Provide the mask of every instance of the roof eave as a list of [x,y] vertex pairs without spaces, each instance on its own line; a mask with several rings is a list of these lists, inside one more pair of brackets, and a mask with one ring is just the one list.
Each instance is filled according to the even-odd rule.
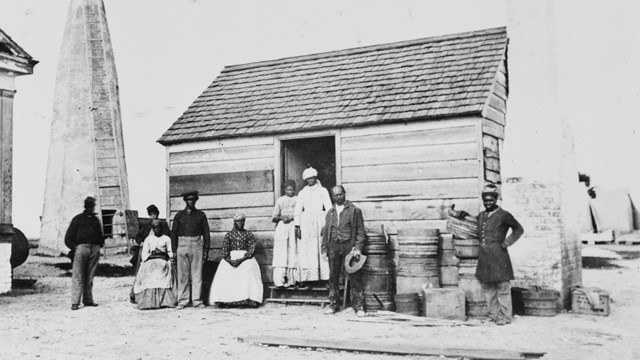
[[231,134],[227,135],[202,137],[195,137],[190,139],[174,140],[162,140],[165,138],[165,134],[155,142],[157,142],[165,147],[178,144],[217,140],[233,138],[240,138],[260,136],[269,136],[290,133],[302,133],[312,131],[317,131],[348,128],[353,127],[365,127],[375,125],[382,125],[423,121],[433,121],[442,120],[465,116],[482,116],[482,109],[479,110],[469,111],[452,114],[435,116],[429,116],[380,121],[374,122],[369,122],[355,125],[343,126],[322,126],[306,128],[299,131],[284,130],[278,131],[268,131],[257,133],[242,135],[239,136]]

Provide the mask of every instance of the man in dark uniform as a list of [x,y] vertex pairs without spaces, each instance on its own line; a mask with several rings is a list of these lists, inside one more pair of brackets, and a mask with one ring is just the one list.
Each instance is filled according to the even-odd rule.
[[93,280],[97,268],[100,255],[100,249],[104,244],[104,237],[100,221],[94,212],[96,203],[96,199],[92,197],[87,197],[84,201],[84,212],[78,215],[73,218],[65,235],[65,245],[75,253],[72,260],[72,281],[71,310],[78,310],[81,299],[85,306],[99,306],[94,302],[92,294]]
[[[329,307],[323,312],[328,315],[333,314],[339,310],[340,295],[339,290],[339,281],[341,272],[344,267],[345,257],[351,253],[356,257],[360,256],[366,241],[366,237],[363,218],[361,210],[346,199],[346,192],[340,184],[332,188],[334,205],[327,213],[323,232],[321,252],[323,256],[328,256],[329,268]],[[364,316],[364,296],[360,271],[349,275],[351,305],[359,317]]]
[[[137,273],[141,260],[140,251],[143,245],[144,240],[148,237],[151,232],[153,221],[159,218],[159,209],[153,203],[146,208],[149,217],[151,221],[141,226],[135,236],[136,246],[132,247],[133,255],[130,261],[132,263],[134,272],[134,278]],[[161,222],[162,231],[162,235],[170,236],[169,226],[163,219]],[[135,295],[132,287],[130,294],[130,302],[135,304]],[[175,254],[176,249],[172,249],[173,253]],[[175,257],[171,260],[175,261]]]
[[[476,272],[476,277],[480,282],[490,318],[498,325],[504,325],[511,322],[512,311],[510,282],[514,277],[511,261],[507,248],[517,241],[524,233],[523,227],[510,213],[500,208],[497,204],[499,194],[496,186],[491,184],[486,186],[482,192],[482,198],[485,210],[477,216],[479,237],[481,244]],[[512,232],[507,236],[508,229]]]
[[190,297],[192,306],[199,308],[205,307],[201,297],[202,285],[202,276],[203,262],[207,259],[210,246],[210,238],[209,227],[206,214],[195,207],[195,203],[199,198],[197,191],[191,191],[181,194],[186,204],[185,209],[178,212],[174,217],[171,231],[172,247],[177,253],[178,283],[178,304],[176,309],[180,310],[189,305]]

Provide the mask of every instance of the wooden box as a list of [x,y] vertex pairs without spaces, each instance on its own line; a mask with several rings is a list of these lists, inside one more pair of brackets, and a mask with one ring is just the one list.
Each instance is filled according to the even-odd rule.
[[423,310],[422,312],[423,316],[433,318],[450,319],[465,320],[465,292],[458,288],[422,288],[423,300]]
[[[610,312],[610,297],[608,292],[596,288],[591,289],[573,289],[572,294],[572,312],[578,314],[585,314],[603,316],[608,316]],[[599,297],[599,304],[595,308],[593,307],[584,291],[594,291],[598,293]]]

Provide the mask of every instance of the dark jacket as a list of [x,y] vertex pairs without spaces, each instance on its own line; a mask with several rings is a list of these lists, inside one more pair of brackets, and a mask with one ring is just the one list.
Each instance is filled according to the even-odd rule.
[[337,218],[337,213],[334,206],[327,212],[326,216],[325,225],[322,232],[322,252],[327,253],[329,241],[338,241],[342,243],[347,241],[351,241],[351,245],[361,252],[366,242],[366,235],[364,226],[364,222],[361,210],[349,201],[345,201],[344,208],[341,213],[337,228],[337,232],[332,239],[331,235],[332,229]]
[[[478,223],[478,237],[481,243],[476,272],[476,278],[481,281],[486,282],[500,282],[514,279],[512,266],[507,247],[516,242],[523,235],[524,230],[520,223],[508,212],[499,208],[489,217],[486,211],[481,212],[477,217]],[[511,233],[507,238],[506,235],[509,229],[511,229]]]
[[206,253],[210,248],[210,237],[208,221],[205,213],[200,210],[195,209],[188,213],[186,208],[178,212],[175,216],[173,220],[171,232],[172,246],[174,252],[177,252],[178,242],[178,238],[181,236],[203,236],[203,249]]
[[104,244],[104,238],[100,221],[96,215],[92,212],[86,210],[73,218],[65,235],[65,244],[68,248],[73,250],[77,245],[84,244],[91,244],[103,246]]

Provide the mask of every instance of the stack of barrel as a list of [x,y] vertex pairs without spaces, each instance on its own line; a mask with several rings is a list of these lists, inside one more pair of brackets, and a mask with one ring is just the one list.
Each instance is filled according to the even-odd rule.
[[405,293],[419,293],[424,285],[428,287],[439,287],[438,265],[437,258],[440,234],[438,229],[398,229],[398,247],[397,251],[398,255],[396,284],[398,294]]
[[394,283],[395,277],[393,263],[393,257],[391,254],[386,236],[382,234],[367,234],[367,241],[362,253],[368,257],[361,270],[363,273],[362,277],[364,291],[365,311],[369,312],[380,310],[395,311],[394,299],[395,289]]
[[460,219],[458,215],[452,210],[447,219],[447,230],[453,234],[453,241],[455,256],[459,259],[458,270],[458,275],[459,281],[457,286],[465,292],[466,312],[468,317],[473,318],[485,318],[487,315],[486,303],[483,296],[481,285],[475,276],[480,246],[480,240],[478,239],[477,222],[471,217]]
[[396,287],[397,291],[395,298],[396,307],[398,312],[414,315],[420,315],[422,287],[437,288],[439,284],[438,267],[437,262],[438,246],[440,234],[438,229],[398,229],[397,238],[398,248],[396,249],[397,255]]

